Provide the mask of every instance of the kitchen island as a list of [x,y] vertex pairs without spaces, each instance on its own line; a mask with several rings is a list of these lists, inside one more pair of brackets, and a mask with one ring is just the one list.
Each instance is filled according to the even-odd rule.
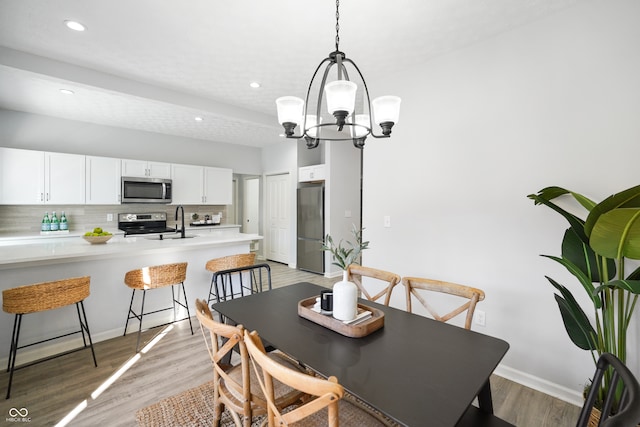
[[[211,275],[205,268],[206,261],[213,258],[248,252],[252,241],[261,240],[262,236],[235,232],[220,233],[196,232],[190,231],[185,239],[158,239],[158,235],[143,237],[125,237],[117,234],[105,244],[91,245],[79,236],[41,239],[37,238],[0,240],[0,290],[28,284],[74,277],[91,276],[91,294],[84,302],[93,341],[97,342],[122,335],[132,291],[122,281],[127,271],[147,266],[178,262],[188,262],[187,275],[185,285],[191,314],[195,317],[194,304],[196,298],[207,299]],[[21,344],[25,344],[78,329],[75,307],[71,306],[47,312],[31,314],[24,317],[20,340]],[[29,348],[18,352],[18,364],[33,360],[81,345],[82,341],[79,335],[66,340],[57,340],[38,347]],[[6,363],[9,352],[13,315],[2,312],[0,326],[0,363]],[[148,292],[145,303],[145,312],[171,305],[171,289],[165,288]],[[172,311],[167,311],[144,317],[143,327],[163,323],[172,318]],[[137,322],[130,322],[129,334],[137,330]]]

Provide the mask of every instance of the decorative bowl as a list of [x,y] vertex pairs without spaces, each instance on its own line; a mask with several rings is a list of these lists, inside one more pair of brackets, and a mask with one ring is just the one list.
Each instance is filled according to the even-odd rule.
[[92,244],[103,244],[105,243],[113,237],[113,235],[104,235],[100,236],[82,236],[86,241]]

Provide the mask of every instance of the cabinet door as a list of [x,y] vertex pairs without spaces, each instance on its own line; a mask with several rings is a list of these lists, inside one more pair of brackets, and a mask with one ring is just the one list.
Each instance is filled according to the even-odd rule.
[[54,204],[85,204],[85,156],[81,155],[57,153],[45,153],[45,203]]
[[121,163],[120,159],[101,157],[86,156],[86,204],[103,204],[107,205],[120,204],[121,200]]
[[204,203],[211,205],[232,205],[232,169],[205,167],[205,192]]
[[121,170],[122,176],[131,177],[143,177],[147,176],[148,163],[147,161],[137,160],[123,159],[121,165]]
[[172,184],[172,204],[203,204],[204,185],[203,176],[204,168],[199,166],[174,164],[171,166]]
[[0,204],[40,204],[44,203],[44,152],[9,148],[0,148]]
[[168,179],[172,177],[171,174],[171,164],[167,163],[153,162],[149,162],[148,165],[149,176],[155,178],[164,178]]

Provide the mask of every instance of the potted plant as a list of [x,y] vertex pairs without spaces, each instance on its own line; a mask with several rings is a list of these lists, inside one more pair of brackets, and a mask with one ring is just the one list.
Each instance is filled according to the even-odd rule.
[[[558,292],[555,296],[566,330],[572,342],[580,348],[591,352],[594,364],[602,353],[610,352],[626,363],[627,347],[627,333],[640,292],[640,266],[627,274],[626,260],[640,260],[640,186],[635,186],[607,198],[597,203],[578,193],[558,187],[548,187],[528,196],[536,205],[543,204],[563,216],[571,226],[565,231],[561,249],[561,256],[542,255],[561,264],[579,281],[591,304],[587,309],[583,309],[570,290],[550,277],[545,276]],[[586,211],[586,221],[556,205],[552,200],[565,195],[572,196]],[[600,400],[606,395],[611,378],[605,375],[605,381],[598,385]],[[586,314],[591,311],[591,317]]]
[[353,224],[351,232],[356,242],[347,241],[344,247],[342,238],[336,246],[332,237],[327,233],[321,250],[328,251],[332,254],[333,260],[332,264],[340,267],[343,271],[343,280],[333,285],[333,317],[339,320],[347,321],[352,320],[357,316],[357,307],[358,289],[356,285],[348,280],[347,268],[351,264],[359,262],[361,251],[368,248],[369,241],[362,242],[362,233],[363,229],[359,229]]

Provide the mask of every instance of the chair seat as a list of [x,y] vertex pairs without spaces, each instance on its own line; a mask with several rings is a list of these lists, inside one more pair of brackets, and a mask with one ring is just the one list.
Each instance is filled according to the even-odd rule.
[[[277,406],[282,408],[291,405],[300,400],[301,393],[297,390],[278,381],[274,381],[274,392]],[[242,406],[242,392],[233,387],[227,387],[224,383],[224,379],[221,379],[220,388],[220,392],[239,406]],[[296,362],[281,353],[276,351],[268,354],[271,359],[291,369],[297,370],[301,372],[305,372]],[[261,400],[266,402],[266,398],[259,384],[258,379],[254,369],[250,369],[250,386],[252,395]],[[235,383],[242,384],[242,365],[236,365],[226,372]],[[266,412],[266,408],[261,407],[257,405],[251,405],[255,408],[253,411],[254,415]]]

